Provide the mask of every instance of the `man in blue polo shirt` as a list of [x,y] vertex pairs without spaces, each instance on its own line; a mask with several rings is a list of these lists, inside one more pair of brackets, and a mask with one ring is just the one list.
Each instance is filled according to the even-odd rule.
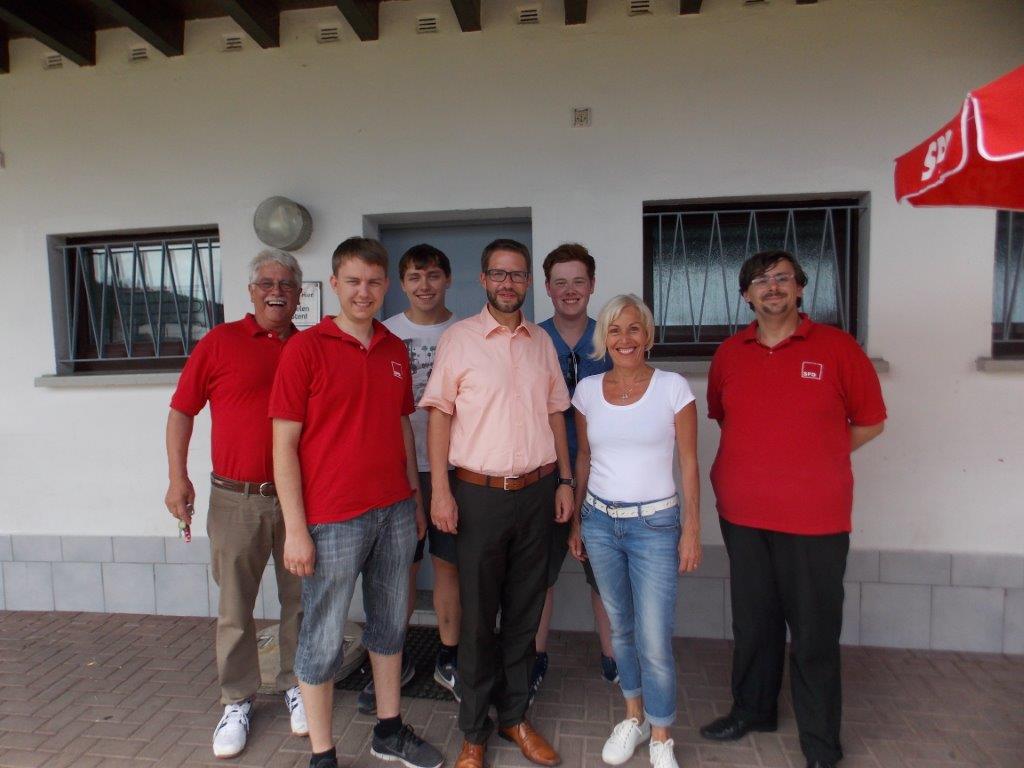
[[[595,320],[587,316],[587,306],[595,288],[595,261],[584,246],[574,243],[565,243],[552,250],[544,260],[545,287],[554,307],[554,315],[539,324],[551,336],[571,398],[578,380],[588,376],[603,373],[611,368],[608,359],[595,360],[591,358]],[[536,637],[536,658],[531,677],[530,690],[531,702],[539,688],[549,664],[546,646],[553,607],[554,587],[567,552],[572,522],[553,525],[548,568],[548,589],[541,621]],[[583,564],[587,581],[591,588],[591,602],[600,639],[602,676],[609,683],[617,683],[618,675],[612,651],[609,619],[601,601],[593,571],[584,554]],[[570,460],[575,469],[577,444],[573,408],[565,411]]]

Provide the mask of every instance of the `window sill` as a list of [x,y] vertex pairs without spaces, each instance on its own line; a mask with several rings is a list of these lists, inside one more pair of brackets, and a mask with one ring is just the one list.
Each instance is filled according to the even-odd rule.
[[976,359],[976,366],[978,371],[988,373],[1024,373],[1024,359],[1020,358],[1002,358],[980,357]]
[[34,379],[34,386],[38,388],[99,388],[133,386],[172,386],[177,384],[180,372],[139,372],[137,373],[57,375],[51,374],[39,376]]
[[[650,361],[656,368],[685,375],[706,376],[710,367],[710,360],[704,359],[662,359]],[[890,373],[890,363],[883,358],[874,358],[869,358],[878,374]],[[1001,360],[994,362],[1001,363],[1014,362],[1020,364],[1019,368],[1005,369],[1009,370],[1024,370],[1024,360],[1011,361]]]

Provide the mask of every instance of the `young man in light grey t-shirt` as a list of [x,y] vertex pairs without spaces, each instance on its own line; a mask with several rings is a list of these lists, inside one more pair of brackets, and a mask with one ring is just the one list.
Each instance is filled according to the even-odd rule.
[[[446,292],[451,284],[451,267],[447,256],[438,249],[425,243],[408,248],[399,261],[400,285],[409,302],[407,309],[386,319],[384,325],[407,344],[414,398],[417,403],[422,396],[432,369],[436,346],[441,336],[457,319],[445,304]],[[461,697],[457,673],[457,650],[461,612],[456,563],[454,535],[437,530],[428,519],[428,534],[434,577],[433,602],[441,641],[434,672],[435,681],[454,695],[458,701]],[[427,455],[427,412],[418,408],[410,417],[416,446],[417,460],[425,509],[429,510],[431,485]],[[419,541],[410,574],[408,618],[415,606],[417,576],[424,552],[425,540]],[[361,712],[372,713],[376,707],[372,680],[359,695],[357,705]],[[406,657],[402,669],[402,685],[408,683],[416,673],[411,661]]]

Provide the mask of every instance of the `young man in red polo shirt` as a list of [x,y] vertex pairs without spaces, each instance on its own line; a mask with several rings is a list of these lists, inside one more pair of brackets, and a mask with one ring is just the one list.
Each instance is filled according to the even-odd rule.
[[775,731],[777,723],[777,700],[783,673],[787,623],[791,634],[790,669],[793,705],[801,744],[809,768],[833,767],[843,756],[840,745],[841,691],[839,638],[842,624],[843,584],[851,524],[853,485],[850,453],[882,433],[886,412],[876,371],[854,337],[833,327],[814,323],[799,310],[807,277],[793,256],[784,250],[757,253],[743,264],[739,277],[740,291],[757,319],[721,345],[712,360],[708,385],[708,412],[721,425],[721,441],[711,475],[730,565],[734,644],[732,679],[733,706],[729,714],[700,728],[705,739],[732,741],[751,731]]
[[207,523],[213,576],[220,589],[215,649],[224,713],[214,732],[213,750],[216,757],[233,757],[242,751],[247,740],[252,704],[261,680],[253,610],[264,568],[273,552],[281,607],[279,636],[280,670],[276,681],[290,710],[292,732],[303,736],[307,731],[306,719],[293,668],[301,615],[300,581],[283,567],[284,523],[273,483],[271,424],[266,412],[281,351],[297,329],[291,324],[301,290],[302,272],[294,258],[285,252],[267,249],[250,262],[249,292],[255,311],[239,321],[218,325],[201,339],[188,359],[172,399],[166,432],[170,482],[164,503],[183,525],[191,525],[195,493],[187,471],[187,456],[194,418],[209,401],[212,420],[212,485]]
[[374,319],[387,290],[387,254],[380,242],[352,237],[339,245],[333,256],[330,285],[340,301],[340,312],[298,336],[284,353],[273,388],[269,412],[273,419],[275,478],[285,518],[284,566],[304,579],[302,593],[304,615],[294,667],[307,709],[312,753],[310,768],[337,768],[331,729],[334,679],[342,657],[344,628],[356,580],[361,575],[366,619],[362,640],[370,655],[375,686],[378,721],[373,733],[371,753],[384,760],[398,761],[411,768],[439,768],[443,756],[403,724],[399,711],[401,655],[405,632],[410,567],[418,539],[425,534],[413,435],[408,417],[414,410],[408,355],[404,343]]

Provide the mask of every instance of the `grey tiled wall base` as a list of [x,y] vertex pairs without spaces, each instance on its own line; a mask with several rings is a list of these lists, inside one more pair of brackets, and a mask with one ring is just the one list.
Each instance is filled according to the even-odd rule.
[[[1024,555],[852,549],[848,560],[842,643],[858,645],[1024,654]],[[210,572],[208,539],[198,536],[189,544],[178,538],[0,535],[0,610],[54,610],[216,616],[219,594]],[[728,559],[722,545],[707,545],[699,572],[681,578],[675,628],[678,636],[732,638]],[[553,629],[594,630],[594,622],[582,566],[569,557],[556,587]],[[257,618],[275,619],[280,615],[272,563],[264,575],[255,610]],[[357,584],[351,607],[352,619],[363,618],[361,591]],[[432,617],[418,610],[413,622],[433,623]]]

